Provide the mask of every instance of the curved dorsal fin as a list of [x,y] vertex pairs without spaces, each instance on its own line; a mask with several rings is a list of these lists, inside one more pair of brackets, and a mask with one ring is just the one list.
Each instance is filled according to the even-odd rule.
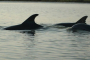
[[34,20],[37,15],[38,17],[38,14],[34,14],[32,15],[21,24],[26,25],[36,24]]
[[84,16],[75,23],[86,23],[86,20],[88,16]]

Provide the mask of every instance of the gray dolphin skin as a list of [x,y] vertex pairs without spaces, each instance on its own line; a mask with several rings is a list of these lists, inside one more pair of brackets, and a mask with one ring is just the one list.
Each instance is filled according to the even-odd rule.
[[11,26],[3,29],[8,30],[26,30],[37,29],[43,27],[43,26],[36,24],[34,20],[36,17],[37,15],[38,17],[38,14],[34,14],[32,15],[22,23],[18,25]]
[[74,25],[74,24],[81,23],[86,23],[86,20],[88,16],[84,16],[76,22],[74,23],[62,23],[54,24],[58,26],[60,25],[61,26],[70,27]]
[[79,30],[90,31],[90,25],[88,25],[83,23],[79,23],[74,25],[69,29],[73,31]]

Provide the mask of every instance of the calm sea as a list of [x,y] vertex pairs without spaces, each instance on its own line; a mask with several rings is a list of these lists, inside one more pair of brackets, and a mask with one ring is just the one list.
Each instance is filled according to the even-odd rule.
[[[69,22],[75,22],[79,20],[82,17],[87,15],[88,17],[87,21],[85,22],[88,24],[90,24],[90,4],[88,3],[65,3],[47,2],[0,2],[0,60],[90,60],[90,32],[84,31],[80,31],[73,33],[69,31],[67,31],[67,28],[55,27],[51,26],[58,23]],[[39,29],[34,31],[20,30],[21,31],[15,30],[11,31],[7,30],[3,30],[4,27],[15,25],[19,24],[26,20],[28,17],[32,15],[33,14],[38,14],[40,15],[36,17],[35,22],[39,24],[44,26],[46,28],[42,29]],[[48,29],[47,27],[48,25]]]

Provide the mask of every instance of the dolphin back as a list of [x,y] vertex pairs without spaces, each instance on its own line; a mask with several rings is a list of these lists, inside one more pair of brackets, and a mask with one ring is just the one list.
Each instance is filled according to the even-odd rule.
[[37,29],[43,27],[43,26],[36,24],[35,21],[34,21],[36,16],[38,16],[38,14],[34,14],[32,15],[22,23],[18,25],[11,26],[3,29],[8,30],[26,30]]
[[70,28],[72,31],[81,30],[90,31],[90,25],[88,25],[83,23],[79,23],[74,25]]

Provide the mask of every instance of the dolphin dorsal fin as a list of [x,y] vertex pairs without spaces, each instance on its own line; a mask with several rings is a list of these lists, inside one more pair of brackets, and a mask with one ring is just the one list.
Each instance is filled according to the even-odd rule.
[[36,24],[34,20],[37,15],[38,17],[38,14],[34,14],[32,15],[21,24],[24,25],[29,25]]
[[88,16],[84,16],[75,23],[86,23],[86,20]]

